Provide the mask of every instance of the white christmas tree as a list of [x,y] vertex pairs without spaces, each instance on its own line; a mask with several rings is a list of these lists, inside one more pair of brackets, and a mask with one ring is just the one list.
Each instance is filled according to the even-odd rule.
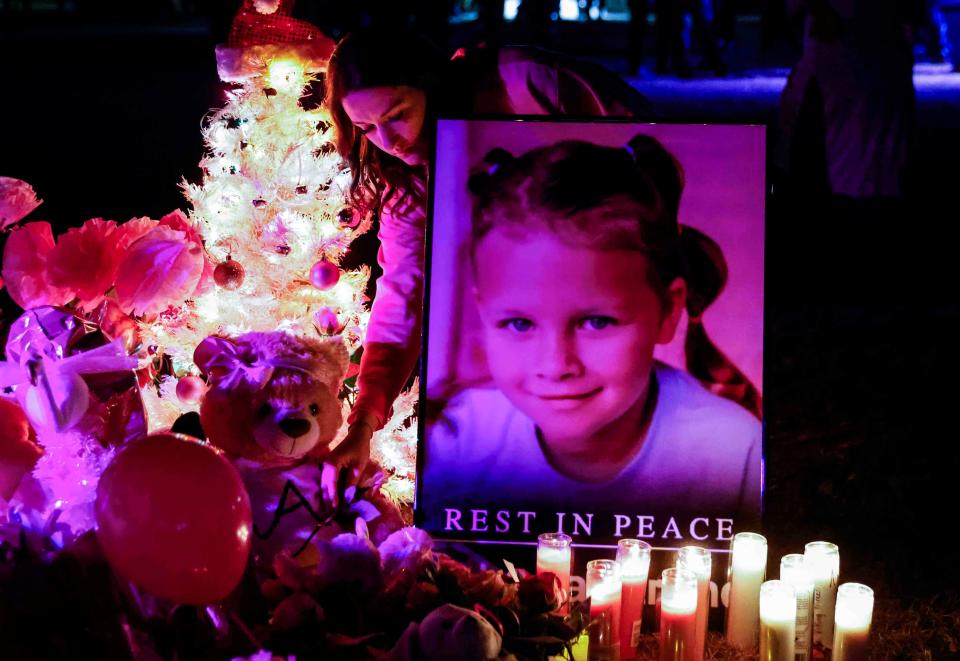
[[[368,267],[342,272],[338,265],[352,241],[371,227],[371,218],[361,216],[348,202],[349,175],[334,147],[334,129],[326,108],[304,108],[303,95],[318,73],[315,61],[288,47],[252,47],[239,52],[244,75],[235,77],[224,107],[209,114],[203,131],[207,152],[200,164],[203,174],[201,184],[182,184],[191,206],[190,216],[203,236],[206,251],[215,265],[213,288],[141,324],[143,343],[170,357],[175,377],[161,377],[159,387],[143,390],[151,428],[168,427],[180,414],[198,408],[188,386],[199,372],[192,362],[194,348],[208,335],[234,336],[245,332],[281,330],[298,335],[341,336],[352,355],[361,347],[370,312],[364,292],[371,271]],[[389,495],[401,502],[412,502],[417,427],[410,422],[417,393],[407,393],[395,405],[396,415],[373,440],[373,456],[390,474],[385,487]],[[353,398],[348,396],[343,406],[348,409]]]

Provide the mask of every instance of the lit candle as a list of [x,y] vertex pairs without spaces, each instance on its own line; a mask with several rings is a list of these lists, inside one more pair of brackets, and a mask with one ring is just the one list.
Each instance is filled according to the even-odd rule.
[[828,649],[832,647],[835,604],[839,573],[839,550],[837,545],[827,542],[817,541],[805,545],[806,565],[814,584],[812,642],[814,648]]
[[662,575],[660,613],[660,661],[699,661],[697,654],[697,576],[689,570],[678,568],[671,568],[663,571]]
[[797,601],[795,592],[791,584],[778,580],[770,580],[761,585],[759,606],[761,623],[760,642],[760,661],[795,661],[794,653],[795,647]]
[[729,643],[744,648],[753,648],[758,645],[759,635],[759,600],[760,588],[764,578],[767,558],[767,541],[763,536],[755,533],[743,532],[734,536],[730,563],[730,588],[728,605],[726,638]]
[[620,567],[622,582],[621,617],[620,629],[621,637],[621,659],[632,659],[636,657],[636,651],[639,641],[651,556],[651,546],[646,542],[635,539],[621,539],[618,543],[617,560]]
[[[554,533],[543,533],[538,536],[538,542],[536,571],[537,575],[549,572],[557,575],[563,587],[567,600],[569,600],[570,590],[570,577],[572,557],[572,537],[560,532]],[[566,613],[567,601],[558,610]]]
[[797,612],[795,624],[795,661],[811,661],[811,613],[814,585],[810,574],[806,567],[806,562],[804,554],[788,554],[781,559],[780,570],[780,579],[793,587],[796,597],[796,606]]
[[590,661],[619,661],[620,636],[619,630],[620,620],[620,608],[622,588],[618,562],[611,560],[594,560],[587,563],[586,572],[586,589],[590,604],[589,647],[588,657]]
[[696,575],[698,583],[696,643],[695,658],[702,659],[704,655],[710,605],[710,582],[712,571],[712,557],[710,551],[702,547],[688,546],[680,549],[677,560],[677,567],[691,571]]
[[833,661],[865,661],[869,659],[868,646],[874,601],[874,593],[868,586],[857,583],[844,583],[837,590],[833,652]]

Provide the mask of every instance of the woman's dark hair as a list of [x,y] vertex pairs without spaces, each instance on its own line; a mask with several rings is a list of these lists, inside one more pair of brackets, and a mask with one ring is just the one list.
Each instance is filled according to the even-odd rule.
[[426,40],[403,30],[389,30],[369,28],[348,34],[338,44],[328,63],[325,104],[331,114],[336,131],[336,148],[353,173],[350,189],[351,201],[362,209],[378,212],[384,203],[396,195],[403,196],[411,191],[413,179],[421,173],[401,160],[382,151],[357,131],[343,107],[343,98],[351,92],[367,88],[385,86],[407,86],[425,90],[428,102],[445,59],[440,52]]
[[683,173],[678,162],[655,138],[638,134],[624,148],[609,147],[578,140],[568,140],[529,151],[517,158],[501,148],[487,153],[483,168],[471,176],[468,185],[474,196],[472,233],[474,245],[495,227],[520,234],[530,230],[547,229],[562,239],[578,245],[600,249],[631,249],[645,253],[652,267],[647,279],[666,304],[669,284],[676,278],[684,276],[677,212],[683,187]]

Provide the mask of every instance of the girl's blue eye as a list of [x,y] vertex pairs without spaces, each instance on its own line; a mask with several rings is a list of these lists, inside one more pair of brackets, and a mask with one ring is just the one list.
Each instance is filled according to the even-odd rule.
[[506,329],[521,333],[529,331],[533,326],[533,322],[524,318],[510,318],[498,322],[497,327],[499,328]]
[[602,330],[618,324],[617,320],[608,316],[590,316],[581,320],[579,326],[582,328],[589,330]]

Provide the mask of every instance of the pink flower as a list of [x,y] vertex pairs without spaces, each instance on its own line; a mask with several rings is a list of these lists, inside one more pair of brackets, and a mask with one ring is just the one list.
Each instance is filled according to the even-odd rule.
[[148,217],[133,218],[117,227],[117,243],[116,247],[118,254],[123,255],[130,246],[151,230],[158,226],[159,222]]
[[184,232],[174,230],[167,226],[156,226],[130,246],[119,265],[116,278],[116,292],[122,309],[139,315],[160,312],[171,305],[182,303],[194,293],[202,275],[204,264],[203,249],[187,239]]
[[42,200],[37,199],[35,192],[29,184],[21,180],[7,177],[0,177],[0,229],[4,229],[20,221],[41,204]]
[[185,233],[187,239],[201,250],[204,258],[202,274],[195,290],[191,296],[196,296],[207,292],[213,285],[213,272],[216,266],[209,257],[204,248],[203,237],[198,223],[194,223],[181,211],[177,209],[161,218],[159,224]]
[[420,564],[422,560],[430,556],[433,543],[429,535],[418,528],[406,527],[395,532],[385,539],[379,546],[379,550],[383,565],[384,573],[390,581],[398,573],[402,571],[414,571]]
[[21,307],[25,309],[47,305],[57,306],[67,304],[74,296],[73,289],[53,286],[48,276],[48,260],[54,248],[54,241],[50,224],[46,222],[31,222],[12,232],[7,240],[3,255],[2,276],[13,300]]
[[79,306],[86,310],[92,309],[104,300],[104,295],[113,285],[120,256],[116,249],[117,229],[116,222],[95,218],[86,221],[80,228],[72,228],[58,238],[56,245],[50,254],[48,270],[50,282],[55,286],[74,289],[79,300]]

